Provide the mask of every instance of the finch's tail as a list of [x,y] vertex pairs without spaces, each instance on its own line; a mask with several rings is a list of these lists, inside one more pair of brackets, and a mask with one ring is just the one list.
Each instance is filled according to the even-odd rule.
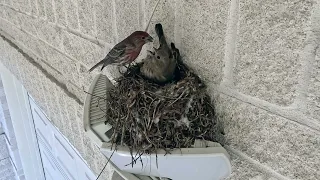
[[164,34],[163,29],[161,24],[159,23],[155,25],[155,30],[159,38],[160,40],[162,36],[163,38]]
[[159,49],[163,49],[164,51],[168,51],[168,52],[171,56],[171,52],[169,47],[168,46],[166,39],[164,35],[164,32],[161,24],[159,23],[155,25],[155,30],[157,34],[159,39],[159,43],[160,45]]
[[174,43],[171,43],[171,48],[174,58],[178,61],[180,61],[181,60],[180,55],[179,49],[176,48]]
[[104,59],[102,60],[95,65],[90,69],[89,68],[89,72],[90,72],[100,65],[104,64]]

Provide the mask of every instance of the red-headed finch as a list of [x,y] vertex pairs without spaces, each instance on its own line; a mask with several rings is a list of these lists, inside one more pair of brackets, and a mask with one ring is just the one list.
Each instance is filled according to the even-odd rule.
[[115,64],[122,65],[129,64],[135,60],[138,56],[144,44],[148,43],[153,41],[153,39],[147,32],[141,31],[135,31],[129,36],[113,47],[103,60],[102,60],[91,68],[89,71],[90,72],[94,69],[100,65],[102,65],[101,71],[106,66],[110,64]]

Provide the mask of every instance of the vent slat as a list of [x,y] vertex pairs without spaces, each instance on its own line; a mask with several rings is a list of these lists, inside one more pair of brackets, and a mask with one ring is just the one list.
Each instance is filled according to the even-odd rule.
[[92,105],[97,105],[99,102],[100,106],[102,104],[106,104],[106,102],[105,101],[101,99],[100,100],[96,99],[98,100],[93,100],[91,104]]
[[101,118],[103,119],[91,120],[90,124],[91,122],[91,125],[103,122],[107,121],[106,120],[105,118]]
[[105,89],[107,88],[101,88],[103,89],[96,90],[94,91],[94,95],[99,95],[97,96],[101,95],[99,96],[104,95],[106,94],[106,90]]
[[94,91],[103,90],[107,89],[106,88],[106,83],[105,85],[97,86],[96,85]]
[[99,107],[95,107],[90,109],[90,113],[102,112],[101,111],[101,109],[104,110],[106,109],[106,106],[100,106],[100,109]]
[[90,113],[90,116],[93,117],[101,115],[105,115],[106,114],[102,111],[98,111],[94,113]]

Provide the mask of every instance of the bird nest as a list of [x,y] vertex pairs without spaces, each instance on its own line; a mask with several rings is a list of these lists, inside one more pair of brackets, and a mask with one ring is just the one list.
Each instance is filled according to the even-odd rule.
[[139,65],[135,65],[128,67],[127,71],[117,81],[116,88],[111,89],[108,93],[106,112],[106,122],[112,126],[111,139],[111,143],[116,146],[119,145],[127,146],[131,153],[135,152],[137,156],[133,157],[133,162],[143,154],[155,153],[160,149],[165,150],[167,154],[172,150],[178,148],[189,148],[193,146],[196,139],[201,139],[214,141],[215,120],[214,109],[209,96],[206,93],[206,89],[204,83],[188,68],[181,62],[177,65],[176,79],[169,83],[160,85],[144,78],[139,72]]

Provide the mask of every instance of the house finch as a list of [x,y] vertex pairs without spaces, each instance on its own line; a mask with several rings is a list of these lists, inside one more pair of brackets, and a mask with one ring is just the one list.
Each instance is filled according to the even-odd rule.
[[97,67],[97,66],[102,65],[101,71],[102,71],[104,67],[110,64],[116,64],[121,65],[128,64],[134,61],[138,56],[139,55],[143,45],[154,40],[153,39],[147,32],[142,31],[136,31],[119,43],[113,47],[103,60],[102,60],[91,68],[89,71],[90,72]]
[[140,69],[140,72],[146,77],[157,82],[162,83],[172,80],[174,77],[174,73],[176,69],[176,63],[177,65],[176,59],[177,57],[175,53],[177,52],[172,42],[172,46],[174,49],[171,50],[168,45],[165,38],[162,26],[161,24],[155,24],[155,29],[159,39],[159,43],[160,45],[158,49],[154,48],[155,52],[147,51],[149,52],[147,56],[143,61],[143,63]]

